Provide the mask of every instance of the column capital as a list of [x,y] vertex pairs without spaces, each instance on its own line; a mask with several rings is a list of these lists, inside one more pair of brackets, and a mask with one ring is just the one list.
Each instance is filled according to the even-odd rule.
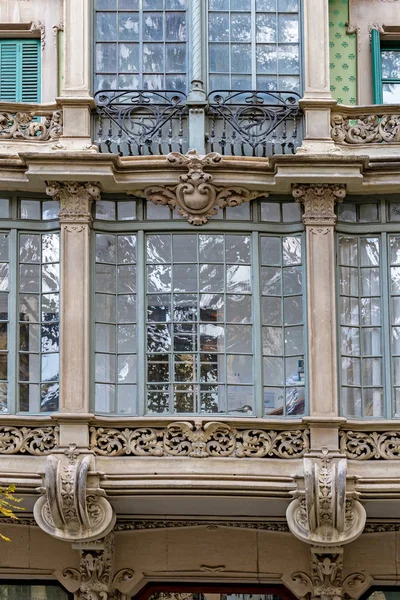
[[91,210],[92,202],[100,199],[101,188],[99,184],[95,182],[88,182],[84,183],[67,181],[61,182],[57,182],[47,181],[46,193],[50,196],[60,201],[60,206],[59,219],[60,223],[70,223],[91,224],[92,220]]
[[296,201],[303,203],[304,207],[303,223],[306,225],[329,225],[334,226],[337,219],[334,210],[335,202],[339,203],[342,202],[346,194],[346,186],[343,184],[295,184],[292,189],[292,194]]

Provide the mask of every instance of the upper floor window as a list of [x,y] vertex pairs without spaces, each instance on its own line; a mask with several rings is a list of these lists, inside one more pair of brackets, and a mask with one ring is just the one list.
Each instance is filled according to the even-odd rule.
[[41,413],[59,410],[59,259],[58,202],[29,198],[0,198],[0,413]]
[[40,102],[40,40],[32,39],[22,39],[18,40],[12,39],[1,39],[0,44],[0,101],[19,102],[36,103]]
[[300,92],[299,25],[299,0],[209,0],[208,25],[209,53],[209,83],[210,91],[217,89],[233,89],[244,90],[248,89],[294,91]]
[[185,91],[187,87],[187,75],[188,71],[187,54],[186,0],[96,0],[95,31],[96,48],[95,53],[96,90],[107,89],[140,89],[153,90],[164,89]]
[[386,41],[381,39],[379,30],[371,30],[372,48],[373,81],[374,95],[374,102],[378,104],[400,104],[400,41]]
[[247,89],[300,91],[299,0],[206,0],[202,8],[204,21],[203,38],[194,46],[188,43],[191,38],[191,6],[189,0],[96,0],[95,23],[95,91],[112,89],[176,90],[187,93],[191,79],[189,55],[195,52],[207,58],[207,77],[204,73],[204,83],[210,92],[217,89]]
[[[400,417],[400,237],[399,233],[400,213],[400,204],[398,195],[378,198],[350,198],[338,208],[338,273],[339,295],[341,410],[345,417]],[[368,222],[368,233],[364,226]]]
[[300,416],[305,412],[304,325],[304,286],[303,282],[304,246],[300,207],[292,201],[262,201],[226,209],[220,213],[221,219],[212,220],[200,230],[194,230],[167,208],[141,202],[125,201],[104,200],[96,204],[94,250],[95,290],[95,340],[94,407],[97,412],[112,414],[204,414]]

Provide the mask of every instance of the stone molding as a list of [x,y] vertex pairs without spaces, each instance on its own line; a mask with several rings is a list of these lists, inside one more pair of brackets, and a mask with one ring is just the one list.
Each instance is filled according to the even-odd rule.
[[364,460],[400,460],[400,431],[373,432],[353,431],[339,431],[340,441],[340,450],[345,454],[348,459],[363,461]]
[[67,568],[57,573],[58,579],[70,592],[74,593],[76,600],[120,600],[129,590],[135,572],[130,569],[123,569],[115,573],[114,568],[114,534],[110,533],[103,539],[89,545],[75,547],[80,550],[80,563],[79,570],[74,568]]
[[[346,187],[342,184],[295,184],[292,188],[292,194],[296,201],[304,205],[303,223],[306,225],[313,225],[334,226],[336,222],[337,218],[334,211],[335,202],[339,203],[342,202],[346,194]],[[315,231],[318,233],[327,233],[327,229],[321,229],[321,231]]]
[[309,430],[305,429],[279,431],[256,429],[257,428],[239,430],[225,423],[217,422],[191,422],[179,421],[162,428],[151,427],[129,428],[120,429],[107,427],[91,427],[90,447],[96,454],[104,456],[120,456],[124,455],[161,457],[166,456],[183,456],[195,458],[225,457],[244,458],[257,458],[270,457],[286,459],[301,458],[309,449]]
[[360,536],[364,528],[366,519],[366,512],[362,504],[358,501],[356,491],[349,493],[346,489],[347,459],[344,455],[324,450],[320,452],[315,452],[305,456],[303,460],[304,470],[304,489],[297,490],[294,494],[295,498],[289,506],[286,514],[290,530],[301,541],[314,545],[320,545],[325,547],[338,546],[352,542]]
[[310,574],[303,572],[295,572],[290,575],[286,574],[281,578],[284,583],[298,598],[303,599],[311,597],[326,600],[339,600],[342,598],[349,600],[357,600],[368,588],[372,582],[372,577],[364,573],[358,572],[353,573],[345,578],[343,576],[343,548],[339,547],[333,547],[329,549],[323,548],[311,547],[311,570]]
[[31,427],[4,426],[0,426],[0,455],[24,454],[25,453],[33,455],[41,455],[48,454],[56,448],[58,444],[59,432],[59,426],[53,426]]
[[60,206],[59,219],[60,223],[70,223],[91,224],[92,220],[92,215],[91,210],[92,206],[92,202],[100,199],[101,188],[99,184],[95,182],[88,182],[84,183],[68,181],[61,182],[53,181],[47,182],[46,193],[50,196],[60,201]]
[[178,208],[179,214],[186,218],[192,225],[201,225],[207,223],[209,218],[216,214],[220,208],[236,206],[260,196],[260,192],[251,191],[240,186],[228,187],[217,187],[212,183],[213,177],[210,173],[204,172],[204,167],[221,164],[222,156],[214,152],[203,156],[198,154],[197,151],[191,150],[185,155],[175,152],[167,155],[167,161],[175,166],[187,168],[188,173],[179,176],[179,184],[172,186],[150,186],[144,189],[144,193],[147,199],[157,205],[167,205],[173,209]]
[[44,24],[42,21],[38,20],[31,23],[30,31],[33,33],[37,32],[40,36],[41,44],[41,49],[44,50],[46,43],[46,29]]
[[99,538],[108,534],[114,526],[116,518],[113,509],[105,497],[105,493],[99,486],[100,475],[95,471],[95,457],[91,454],[82,455],[74,443],[62,453],[50,455],[47,459],[44,477],[44,486],[38,489],[44,495],[36,501],[34,508],[34,517],[40,528],[47,533],[58,539],[71,542],[88,542]]

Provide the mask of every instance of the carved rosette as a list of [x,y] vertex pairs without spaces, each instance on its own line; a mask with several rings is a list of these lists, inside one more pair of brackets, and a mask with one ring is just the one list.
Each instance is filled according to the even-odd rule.
[[346,481],[347,461],[344,455],[325,452],[308,454],[303,460],[304,468],[304,491],[295,491],[295,498],[287,509],[287,520],[291,532],[302,541],[310,544],[328,547],[350,543],[360,536],[365,526],[366,514],[364,507],[356,498],[355,492],[346,494]]
[[292,189],[292,194],[297,202],[301,202],[304,206],[303,223],[307,225],[322,226],[320,231],[316,231],[319,233],[327,233],[323,226],[334,226],[336,222],[336,216],[334,210],[335,202],[340,203],[345,198],[346,192],[345,185],[339,184],[295,184]]
[[117,600],[121,598],[121,594],[128,593],[134,573],[131,569],[123,569],[114,574],[114,535],[111,533],[104,538],[94,543],[85,545],[81,550],[80,555],[80,563],[79,570],[74,568],[67,568],[58,574],[58,578],[67,589],[69,591],[75,594],[76,600]]
[[34,507],[34,518],[41,529],[56,538],[61,540],[73,542],[86,542],[100,538],[110,532],[114,526],[116,517],[111,506],[105,497],[105,493],[99,486],[99,476],[94,470],[94,455],[81,456],[74,443],[61,455],[51,455],[47,458],[44,485],[40,490],[44,496],[38,499]]
[[91,207],[92,209],[92,202],[100,199],[100,195],[101,189],[99,184],[94,182],[89,182],[85,183],[64,181],[66,182],[47,182],[46,193],[60,202],[60,206],[59,219],[61,223],[68,223],[91,224],[92,220]]
[[178,153],[170,153],[167,157],[168,162],[179,167],[185,166],[189,172],[179,176],[179,184],[174,186],[151,186],[144,189],[146,198],[155,204],[166,205],[173,209],[178,208],[180,214],[188,220],[192,225],[201,225],[207,223],[208,219],[217,213],[219,209],[227,206],[233,207],[258,197],[261,194],[238,186],[223,188],[215,186],[212,182],[213,178],[211,174],[204,172],[204,167],[220,164],[222,157],[219,153],[211,153],[201,157],[197,152],[192,150],[185,155]]

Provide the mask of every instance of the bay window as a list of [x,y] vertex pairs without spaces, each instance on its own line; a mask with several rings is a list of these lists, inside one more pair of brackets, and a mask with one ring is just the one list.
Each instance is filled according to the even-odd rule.
[[94,382],[94,409],[100,414],[200,414],[302,416],[305,411],[304,285],[303,280],[304,250],[300,206],[294,202],[262,201],[226,209],[199,230],[195,230],[166,207],[131,201],[127,210],[122,200],[103,200],[96,203],[94,242],[95,311],[94,340],[95,353]]

